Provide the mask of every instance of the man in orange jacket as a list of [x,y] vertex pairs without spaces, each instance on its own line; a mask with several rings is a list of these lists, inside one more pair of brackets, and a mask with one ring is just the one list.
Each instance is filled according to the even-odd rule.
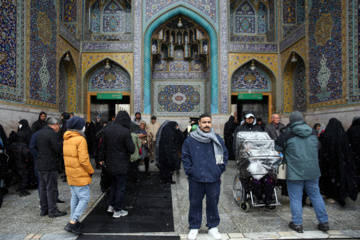
[[91,178],[94,171],[89,159],[88,148],[84,133],[85,129],[85,121],[81,117],[75,116],[67,120],[67,130],[64,134],[63,152],[67,181],[70,186],[71,192],[71,212],[70,221],[64,229],[75,234],[82,234],[81,227],[81,223],[78,221],[81,215],[84,211],[90,199],[90,192],[89,185],[92,180]]

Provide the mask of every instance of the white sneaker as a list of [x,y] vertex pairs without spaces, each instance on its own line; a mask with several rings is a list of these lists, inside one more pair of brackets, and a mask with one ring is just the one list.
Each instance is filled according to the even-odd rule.
[[219,233],[217,227],[216,227],[209,229],[208,233],[215,239],[217,240],[221,240],[222,238],[221,234]]
[[110,205],[109,204],[109,208],[108,206],[107,212],[112,213],[114,212],[114,207]]
[[116,218],[118,218],[123,217],[128,215],[128,211],[122,210],[118,211],[114,211],[113,217]]
[[188,240],[196,240],[196,238],[198,234],[198,229],[191,229],[188,235]]

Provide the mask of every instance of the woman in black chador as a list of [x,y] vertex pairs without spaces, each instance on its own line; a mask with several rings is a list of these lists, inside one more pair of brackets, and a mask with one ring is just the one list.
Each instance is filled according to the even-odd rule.
[[181,149],[184,138],[182,132],[178,128],[178,124],[173,121],[169,121],[161,130],[159,144],[159,160],[158,164],[160,179],[163,183],[169,183],[173,184],[175,183],[172,179],[173,172],[180,169],[181,160],[180,157]]
[[324,132],[320,137],[321,148],[319,152],[319,161],[321,173],[320,186],[321,193],[330,199],[332,199],[338,202],[343,206],[345,205],[345,198],[350,197],[354,202],[357,197],[357,178],[355,170],[355,166],[351,150],[350,149],[347,135],[340,121],[335,118],[331,118]]
[[357,173],[358,179],[359,181],[360,173],[360,146],[360,117],[355,117],[353,120],[351,127],[347,130],[347,134],[349,142],[350,148],[352,151],[354,159],[355,165],[357,168]]
[[228,151],[230,160],[235,160],[235,158],[233,148],[233,141],[234,137],[233,135],[236,127],[235,118],[234,116],[230,116],[229,120],[225,123],[224,130],[224,135],[225,145]]

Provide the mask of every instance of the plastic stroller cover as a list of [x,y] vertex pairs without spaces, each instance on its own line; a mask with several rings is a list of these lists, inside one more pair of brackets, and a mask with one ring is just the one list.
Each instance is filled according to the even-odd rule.
[[260,179],[268,173],[271,172],[276,173],[277,166],[281,163],[281,159],[278,153],[274,148],[274,142],[269,136],[266,132],[238,132],[236,139],[236,154],[237,172],[241,178],[245,178],[251,176],[256,179]]

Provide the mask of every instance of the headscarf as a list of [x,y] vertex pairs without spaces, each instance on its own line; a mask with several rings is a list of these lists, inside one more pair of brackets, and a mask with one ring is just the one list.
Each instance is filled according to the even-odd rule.
[[320,189],[325,196],[332,198],[339,202],[341,205],[345,205],[345,198],[350,197],[354,202],[357,198],[358,186],[353,157],[349,145],[348,138],[340,121],[335,118],[331,118],[324,132],[320,137],[321,146],[319,158],[319,163],[322,176],[320,179]]

